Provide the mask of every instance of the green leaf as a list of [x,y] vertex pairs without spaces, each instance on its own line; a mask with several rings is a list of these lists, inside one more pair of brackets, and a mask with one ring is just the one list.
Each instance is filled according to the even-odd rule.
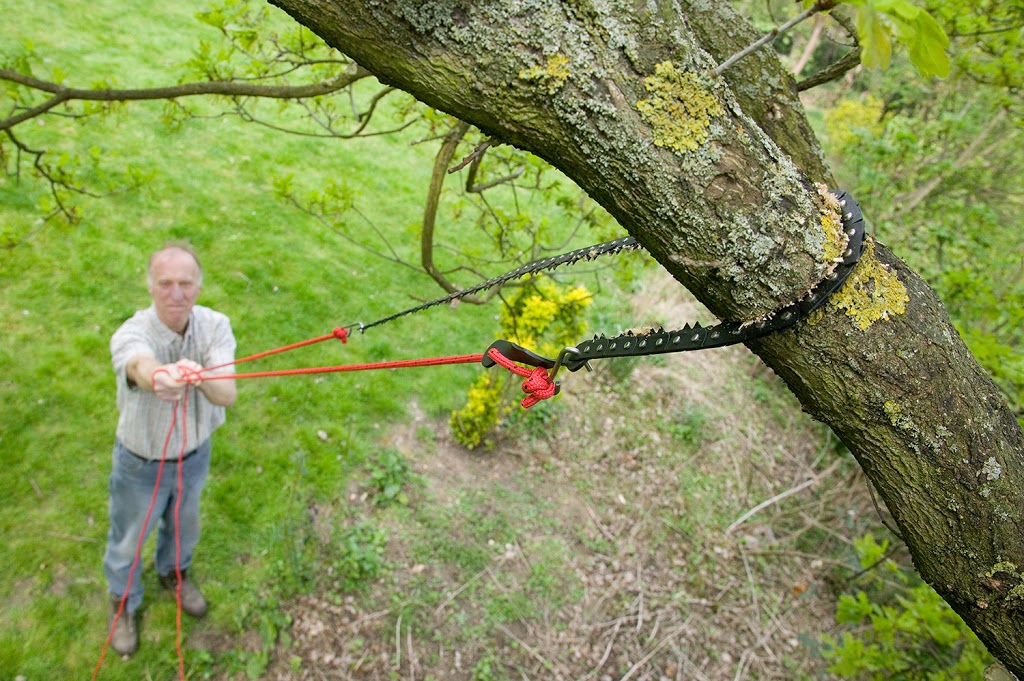
[[890,62],[891,54],[891,43],[887,27],[882,22],[881,18],[871,3],[866,3],[859,9],[857,17],[857,28],[858,36],[861,47],[861,61],[867,68],[887,68]]
[[[949,74],[950,64],[944,49],[949,45],[949,38],[933,17],[926,11],[905,0],[875,0],[865,3],[859,13],[869,13],[873,21],[878,22],[878,13],[884,13],[889,20],[897,40],[907,45],[910,58],[923,77],[937,76],[945,77]],[[858,14],[858,30],[863,45],[865,33],[861,28],[861,15]],[[883,22],[880,27],[888,33],[888,28]],[[869,66],[867,59],[868,54],[864,53],[864,63]],[[883,64],[889,63],[887,58]]]
[[215,9],[208,11],[195,13],[196,18],[203,23],[207,24],[216,28],[224,28],[226,21],[226,17],[223,12]]
[[915,24],[916,28],[915,38],[910,44],[910,58],[924,78],[932,75],[943,78],[949,75],[950,69],[950,63],[944,49],[949,45],[948,36],[931,15],[921,10],[917,16]]
[[873,5],[876,10],[912,24],[916,19],[917,15],[923,11],[906,0],[874,0]]

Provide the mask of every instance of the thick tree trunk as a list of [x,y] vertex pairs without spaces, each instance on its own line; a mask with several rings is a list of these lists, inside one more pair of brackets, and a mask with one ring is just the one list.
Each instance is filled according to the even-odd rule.
[[[720,79],[709,71],[752,31],[725,3],[609,0],[416,0],[272,0],[382,80],[513,145],[537,153],[579,183],[715,314],[730,320],[756,320],[803,294],[826,273],[835,238],[823,227],[823,206],[812,181],[826,179],[828,172],[783,67],[767,52],[751,56]],[[831,426],[856,456],[896,519],[922,576],[958,611],[994,654],[1019,675],[1024,675],[1024,538],[1020,499],[1024,488],[1024,435],[991,381],[968,352],[930,288],[879,244],[866,252],[851,281],[818,318],[751,345],[785,380],[808,412]],[[869,221],[872,205],[862,205]]]

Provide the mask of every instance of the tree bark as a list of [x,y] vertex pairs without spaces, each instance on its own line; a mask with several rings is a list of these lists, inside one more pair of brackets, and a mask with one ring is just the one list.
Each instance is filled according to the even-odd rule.
[[[718,316],[730,320],[756,320],[802,295],[827,272],[831,238],[823,225],[823,207],[814,183],[830,176],[796,97],[792,78],[768,50],[748,57],[717,79],[709,71],[754,31],[724,3],[605,0],[361,0],[272,0],[276,4],[383,81],[552,163],[599,201],[674,277]],[[749,345],[789,384],[807,412],[831,426],[854,454],[894,515],[921,575],[951,604],[994,654],[1019,676],[1024,676],[1024,540],[1020,498],[1024,487],[1024,434],[996,388],[965,347],[931,289],[879,243],[866,252],[851,281],[817,318]]]

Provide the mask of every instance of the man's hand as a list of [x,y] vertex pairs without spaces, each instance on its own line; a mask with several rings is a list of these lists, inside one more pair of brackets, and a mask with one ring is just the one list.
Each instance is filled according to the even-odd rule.
[[[211,380],[205,383],[202,375],[197,373],[203,371],[204,367],[192,360],[182,359],[176,363],[182,372],[182,378],[197,387],[213,404],[228,407],[232,405],[236,397],[235,380]],[[222,369],[220,374],[226,373]]]
[[188,384],[185,379],[185,372],[176,364],[159,365],[153,372],[151,378],[153,392],[162,400],[175,402],[181,399]]
[[189,359],[180,359],[174,364],[180,369],[183,379],[192,384],[197,385],[201,383],[203,379],[199,372],[203,371],[203,366],[197,362]]

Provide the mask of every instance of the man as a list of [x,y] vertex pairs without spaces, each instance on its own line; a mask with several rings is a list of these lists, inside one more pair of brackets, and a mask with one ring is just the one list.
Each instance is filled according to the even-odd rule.
[[[237,398],[234,379],[198,381],[193,372],[234,361],[235,341],[227,316],[196,304],[202,281],[202,270],[195,252],[185,244],[170,244],[151,255],[147,280],[152,305],[127,320],[111,338],[112,361],[117,380],[117,402],[119,413],[110,482],[110,526],[104,564],[110,594],[111,626],[125,591],[129,593],[110,643],[120,655],[132,655],[139,645],[134,613],[142,601],[141,566],[136,567],[129,586],[129,578],[141,532],[146,536],[159,524],[155,559],[160,585],[173,590],[178,588],[176,568],[180,568],[182,609],[197,618],[207,611],[206,599],[187,573],[199,535],[199,496],[208,475],[211,448],[210,434],[225,421],[225,410]],[[163,452],[167,452],[158,490],[154,490]],[[150,502],[156,498],[148,525],[143,528]],[[179,466],[182,479],[180,505],[178,497]],[[176,561],[176,541],[180,540],[180,561]],[[215,373],[234,373],[229,366]]]

